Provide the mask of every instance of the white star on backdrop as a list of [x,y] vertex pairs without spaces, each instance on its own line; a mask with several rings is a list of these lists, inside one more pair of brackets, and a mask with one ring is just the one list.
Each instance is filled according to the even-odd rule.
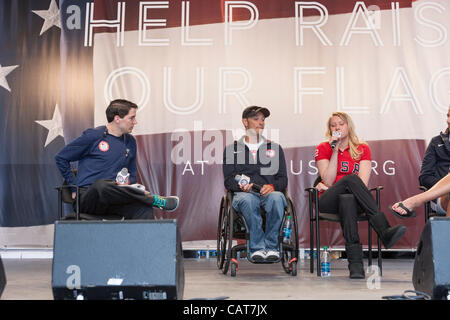
[[6,79],[6,76],[16,68],[18,67],[18,65],[3,67],[0,64],[0,86],[3,87],[10,92],[11,92],[11,90]]
[[45,144],[44,148],[56,138],[60,136],[64,137],[63,132],[61,115],[58,106],[58,104],[56,104],[52,120],[36,120],[34,121],[49,130]]
[[40,35],[41,35],[53,26],[56,26],[61,29],[60,16],[60,11],[57,5],[55,0],[51,0],[50,6],[48,10],[32,10],[32,12],[38,15],[45,20],[41,30]]

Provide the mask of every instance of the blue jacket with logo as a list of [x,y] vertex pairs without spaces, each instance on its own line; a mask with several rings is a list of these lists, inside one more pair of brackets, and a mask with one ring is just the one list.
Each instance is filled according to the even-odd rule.
[[[55,157],[56,163],[62,175],[68,184],[73,184],[82,187],[88,187],[99,179],[115,179],[118,172],[123,168],[127,168],[130,174],[129,180],[131,184],[136,183],[137,170],[136,161],[136,154],[137,148],[135,139],[132,135],[127,134],[117,137],[108,133],[106,126],[102,126],[85,130],[82,135],[64,147]],[[70,162],[78,161],[78,169],[76,178],[71,169]]]
[[424,186],[429,189],[441,179],[449,173],[450,161],[450,151],[449,130],[448,130],[435,137],[433,137],[431,141],[426,150],[422,164],[420,173],[419,180],[420,185]]
[[283,191],[287,188],[288,180],[285,159],[283,150],[279,144],[265,140],[258,150],[256,159],[255,161],[249,149],[244,142],[244,137],[225,147],[223,158],[223,164],[224,184],[226,189],[235,192],[241,191],[234,176],[243,174],[250,177],[250,183],[255,183],[261,186],[268,184],[273,185],[275,191]]

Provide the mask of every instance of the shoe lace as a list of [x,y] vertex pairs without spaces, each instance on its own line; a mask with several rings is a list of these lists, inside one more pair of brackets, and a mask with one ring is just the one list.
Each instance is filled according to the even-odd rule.
[[163,198],[156,195],[155,194],[154,199],[153,206],[155,206],[159,208],[164,208],[166,204],[166,199]]

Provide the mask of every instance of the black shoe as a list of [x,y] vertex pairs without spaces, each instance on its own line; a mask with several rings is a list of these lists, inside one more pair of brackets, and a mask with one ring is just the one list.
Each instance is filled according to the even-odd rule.
[[358,263],[349,263],[348,267],[350,272],[349,277],[351,279],[364,279],[365,277],[364,267],[362,262]]
[[402,225],[396,225],[398,226],[391,227],[385,230],[381,236],[381,239],[386,249],[388,249],[394,246],[400,239],[405,233],[407,229],[406,226]]
[[154,199],[153,206],[158,208],[161,209],[171,212],[177,209],[179,204],[179,197],[175,196],[164,197],[156,195],[153,195]]
[[398,241],[406,232],[406,226],[402,225],[398,225],[393,227],[390,226],[385,216],[381,211],[377,214],[369,217],[369,221],[372,226],[381,239],[386,249],[393,247]]
[[346,251],[348,260],[349,278],[354,279],[364,279],[365,275],[363,261],[363,255],[362,246],[359,242],[355,244],[346,244]]

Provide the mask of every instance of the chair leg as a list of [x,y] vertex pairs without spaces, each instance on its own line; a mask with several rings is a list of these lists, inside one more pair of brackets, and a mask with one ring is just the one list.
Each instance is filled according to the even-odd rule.
[[63,216],[63,210],[62,193],[61,195],[62,191],[60,190],[58,190],[58,211],[59,219],[62,220]]
[[368,265],[371,266],[372,266],[372,228],[369,222],[368,227]]
[[320,230],[318,214],[316,212],[316,262],[317,272],[317,276],[321,276],[320,257],[320,233],[319,228]]
[[314,271],[314,260],[313,256],[314,244],[314,222],[311,218],[310,220],[310,254],[309,252],[310,258],[310,273],[313,273]]
[[424,207],[425,215],[425,225],[428,222],[429,218],[430,206],[430,202],[426,202],[424,206],[425,208]]
[[378,237],[377,241],[378,249],[378,265],[380,273],[380,276],[382,276],[382,259],[381,244],[381,240],[379,236]]

